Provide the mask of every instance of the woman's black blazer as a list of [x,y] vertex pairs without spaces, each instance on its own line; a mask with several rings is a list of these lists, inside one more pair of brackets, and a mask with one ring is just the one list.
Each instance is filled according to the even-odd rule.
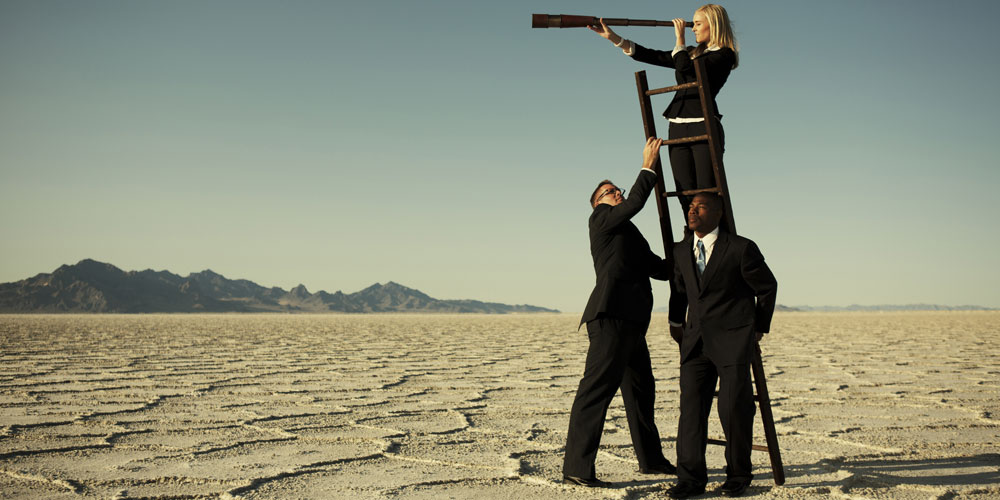
[[[696,82],[695,64],[688,53],[695,48],[691,47],[672,56],[670,51],[664,51],[649,49],[635,43],[632,58],[641,62],[675,69],[676,80],[678,84]],[[705,52],[696,59],[704,59],[711,93],[710,111],[717,116],[721,117],[714,99],[726,81],[736,60],[736,54],[731,48],[724,47],[717,50]],[[663,114],[667,118],[703,118],[698,88],[689,88],[677,92]]]

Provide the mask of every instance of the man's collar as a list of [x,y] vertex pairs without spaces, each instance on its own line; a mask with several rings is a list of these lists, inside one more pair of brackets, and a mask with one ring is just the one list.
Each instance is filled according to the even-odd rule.
[[704,244],[709,245],[713,245],[717,239],[719,234],[719,227],[717,226],[714,230],[704,236],[699,238],[696,233],[692,232],[693,240],[693,245],[697,245],[698,239],[702,240]]

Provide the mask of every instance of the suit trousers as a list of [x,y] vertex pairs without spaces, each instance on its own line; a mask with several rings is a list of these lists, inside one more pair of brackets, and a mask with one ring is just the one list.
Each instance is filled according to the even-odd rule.
[[707,470],[705,458],[707,439],[708,420],[717,382],[719,382],[718,403],[718,412],[726,440],[725,454],[727,479],[747,481],[753,478],[751,460],[753,421],[756,410],[751,383],[749,362],[726,366],[717,366],[701,349],[699,344],[688,360],[682,364],[680,371],[681,400],[677,444],[677,474],[679,480],[703,484],[707,483]]
[[[668,146],[670,164],[674,179],[677,191],[715,187],[716,183],[711,160],[711,152],[707,141],[693,142]],[[707,132],[704,122],[684,123],[676,123],[670,122],[668,129],[668,139],[675,139],[703,135]],[[694,196],[680,196],[679,200],[685,215]],[[719,141],[723,152],[725,145],[725,136],[721,123],[718,123]]]
[[631,438],[640,469],[664,465],[667,461],[663,454],[659,435],[654,419],[655,383],[645,336],[649,324],[622,320],[602,316],[587,323],[589,342],[584,374],[579,384],[571,412],[563,467],[564,475],[586,478],[595,477],[595,459],[603,430],[607,409],[620,387],[625,408]]

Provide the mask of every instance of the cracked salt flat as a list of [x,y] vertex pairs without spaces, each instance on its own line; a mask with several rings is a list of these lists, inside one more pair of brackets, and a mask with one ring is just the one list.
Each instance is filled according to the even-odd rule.
[[[326,316],[151,315],[147,316],[0,316],[0,498],[476,498],[599,498],[622,499],[662,498],[671,477],[638,475],[620,397],[611,404],[596,465],[601,478],[614,482],[614,488],[593,490],[559,484],[569,407],[582,370],[587,341],[572,315],[458,316],[440,315]],[[748,494],[763,498],[994,498],[1000,495],[1000,313],[778,314],[764,345],[766,369],[788,482],[775,488],[765,454],[754,453],[757,477]],[[667,457],[674,456],[678,370],[676,348],[666,335],[666,317],[656,315],[648,337],[657,383],[657,419]],[[724,480],[722,448],[709,447],[710,489]],[[709,432],[719,437],[722,430],[713,414]]]

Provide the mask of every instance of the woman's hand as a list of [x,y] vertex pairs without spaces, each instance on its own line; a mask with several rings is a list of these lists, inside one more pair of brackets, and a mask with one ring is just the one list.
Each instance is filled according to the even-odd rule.
[[588,27],[602,37],[612,42],[613,44],[618,45],[621,41],[621,37],[614,32],[604,23],[603,18],[600,18],[600,25],[591,25]]
[[676,18],[672,20],[675,30],[676,42],[675,46],[686,47],[685,38],[686,21],[683,18]]

